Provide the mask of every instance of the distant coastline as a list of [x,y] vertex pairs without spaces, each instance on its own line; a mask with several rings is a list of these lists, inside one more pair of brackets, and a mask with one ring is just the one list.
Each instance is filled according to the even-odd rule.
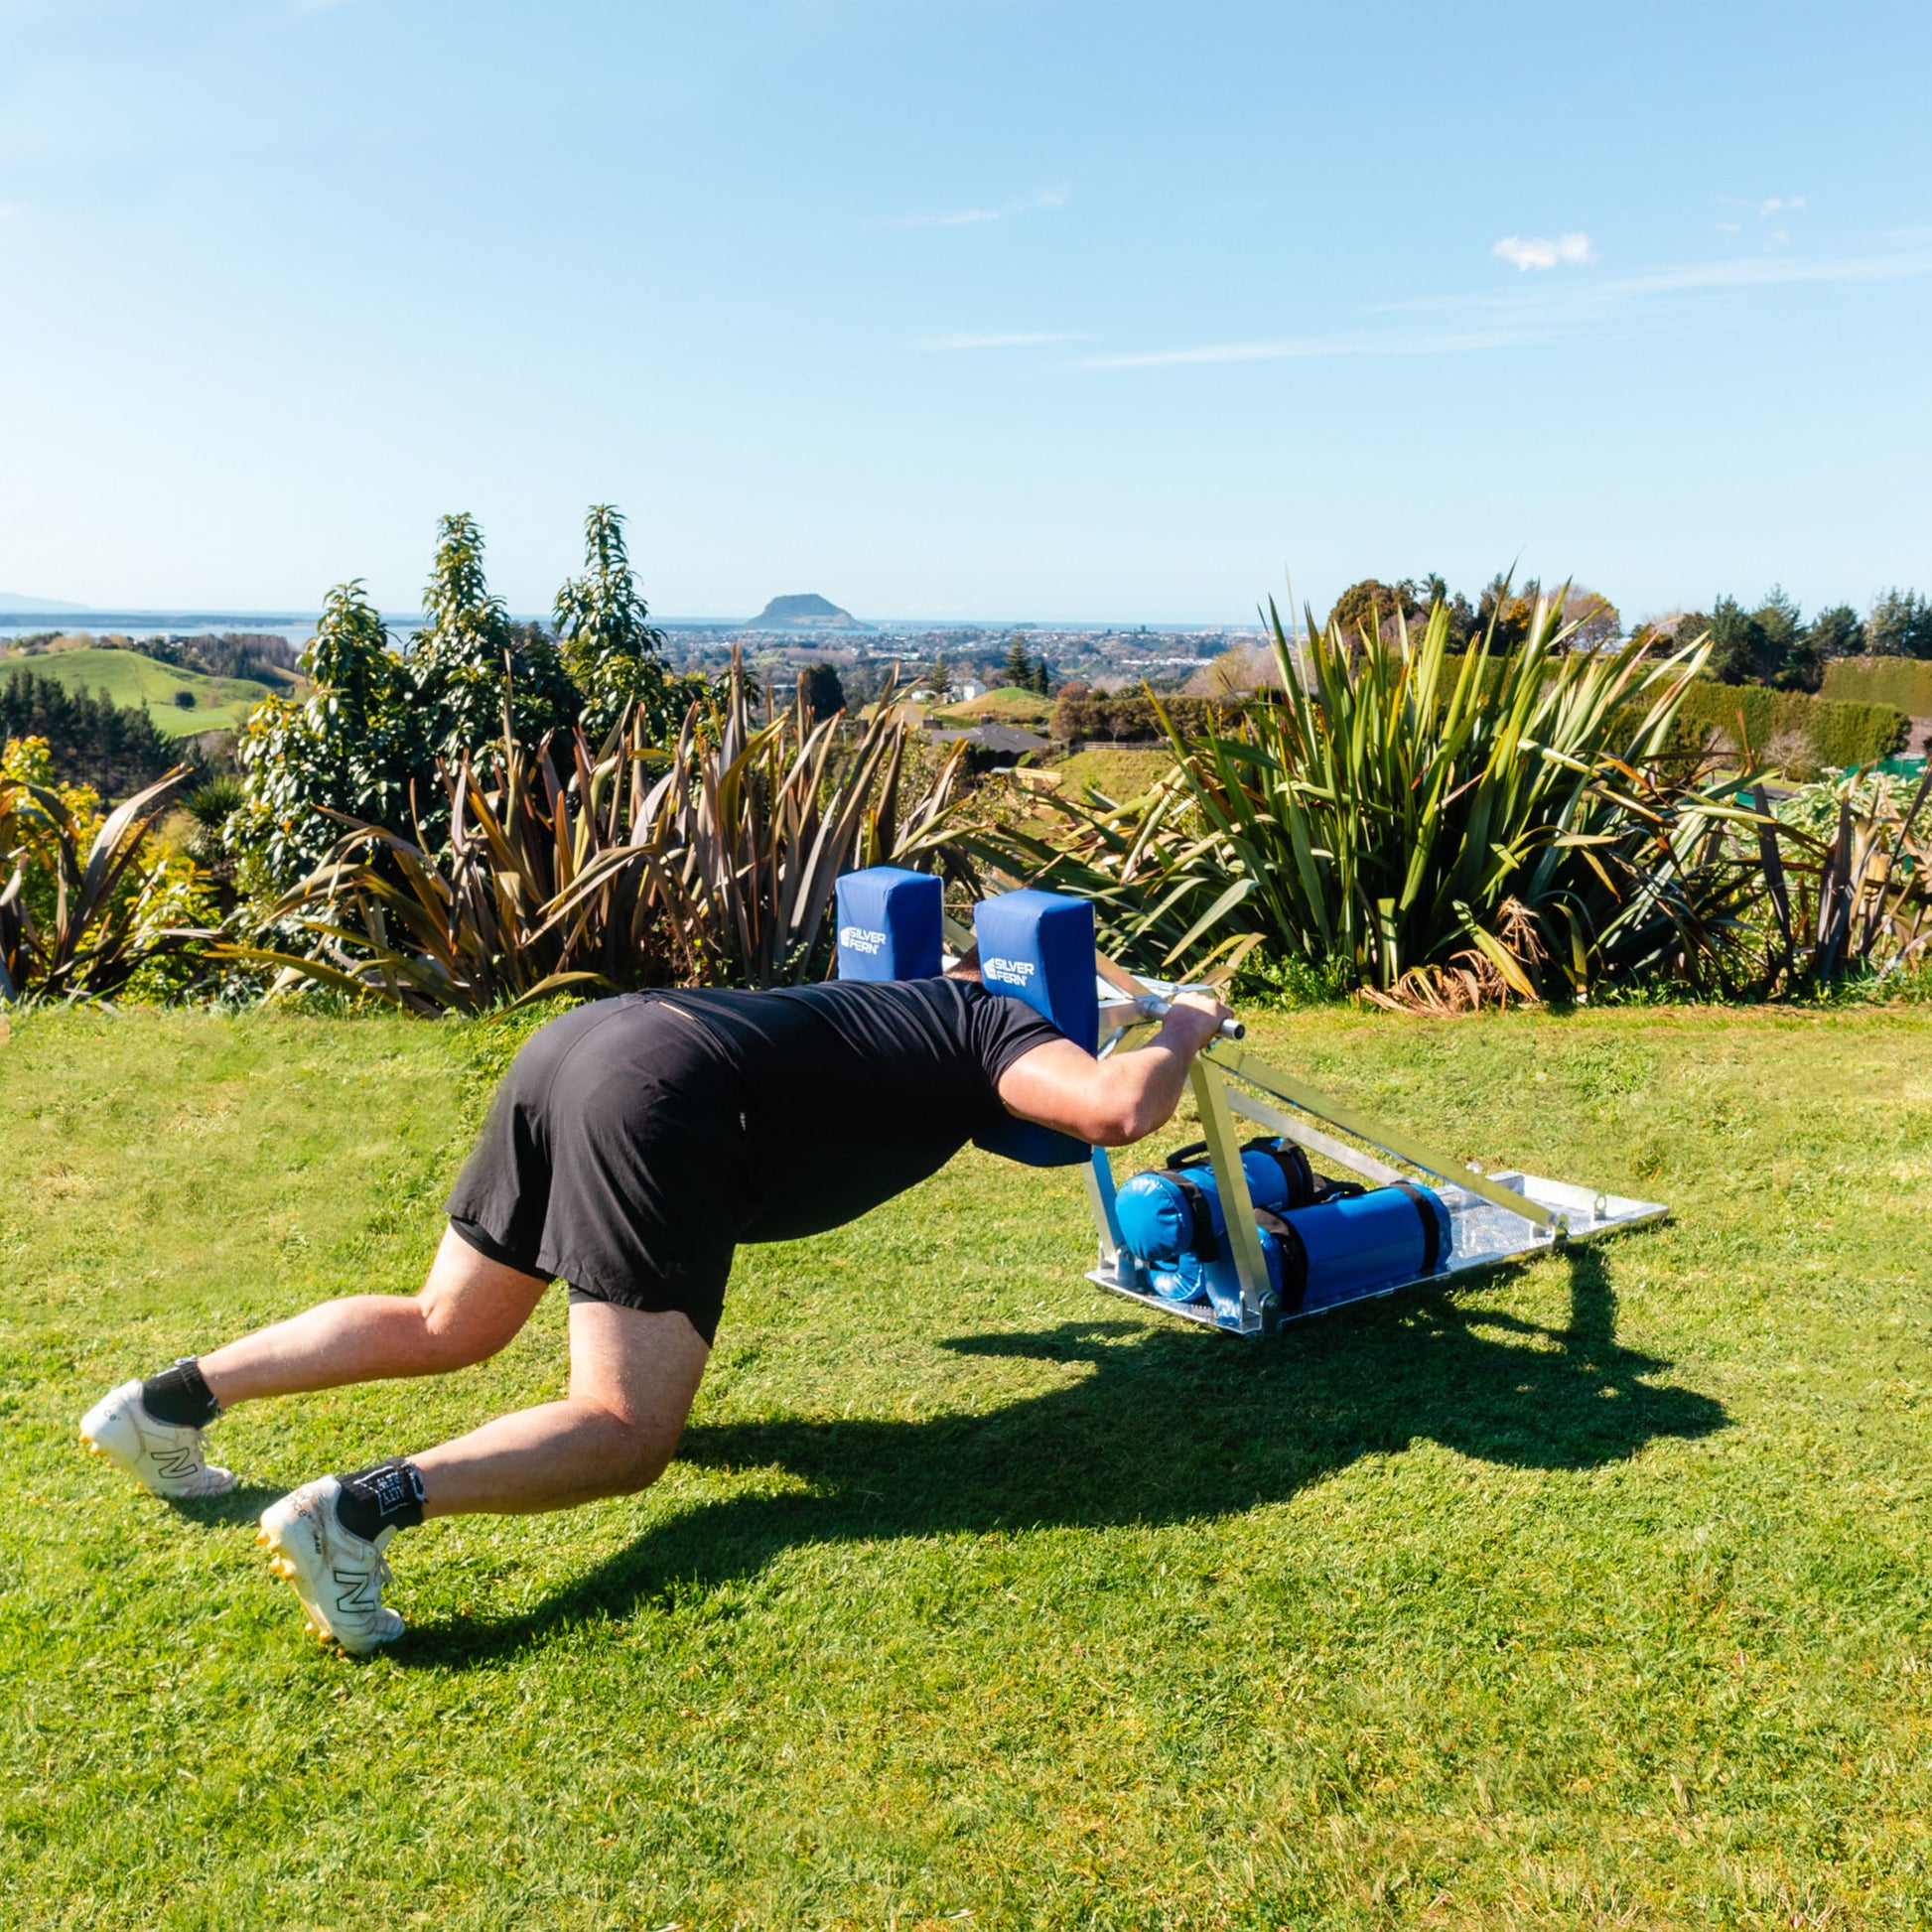
[[[230,631],[271,632],[304,641],[319,621],[320,612],[271,612],[219,609],[183,611],[90,609],[85,611],[0,612],[0,640],[51,630],[136,636]],[[873,618],[861,631],[801,631],[800,635],[859,643],[870,637],[944,630],[979,631],[999,630],[1151,633],[1225,629],[1258,630],[1258,624],[1223,619],[1044,619],[984,617],[980,618]],[[664,629],[730,633],[751,632],[758,625],[741,618],[652,616],[651,621]],[[412,633],[423,622],[421,612],[382,613],[384,623],[395,632]],[[549,612],[509,613],[514,621],[549,622]]]

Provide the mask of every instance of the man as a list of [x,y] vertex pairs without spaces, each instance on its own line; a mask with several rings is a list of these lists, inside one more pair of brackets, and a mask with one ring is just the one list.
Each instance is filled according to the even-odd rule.
[[566,1399],[501,1417],[455,1441],[303,1486],[265,1511],[258,1540],[302,1601],[312,1633],[358,1654],[400,1636],[404,1620],[380,1599],[393,1533],[435,1514],[547,1511],[645,1488],[668,1464],[713,1343],[735,1245],[808,1235],[847,1222],[939,1170],[967,1141],[1013,1115],[1105,1147],[1134,1143],[1171,1118],[1195,1055],[1227,1014],[1211,997],[1182,995],[1148,1047],[1097,1060],[1023,1003],[961,975],[896,983],[835,983],[759,993],[706,991],[624,996],[576,1009],[533,1035],[502,1081],[485,1127],[447,1204],[449,1224],[421,1294],[345,1297],[112,1392],[81,1420],[82,1443],[166,1498],[219,1495],[235,1478],[205,1460],[203,1430],[241,1401],[372,1380],[449,1372],[487,1359],[515,1336],[554,1278],[569,1284],[570,1377]]

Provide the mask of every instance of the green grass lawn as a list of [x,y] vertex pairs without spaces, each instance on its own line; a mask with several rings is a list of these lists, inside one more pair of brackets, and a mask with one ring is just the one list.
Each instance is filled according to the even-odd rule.
[[975,698],[928,711],[928,721],[969,725],[981,722],[994,722],[1021,727],[1043,726],[1051,716],[1052,700],[1023,688],[1008,686],[987,691]]
[[[160,662],[132,651],[87,646],[0,660],[0,678],[22,669],[56,679],[70,691],[105,692],[117,706],[144,706],[163,736],[180,737],[238,726],[254,706],[273,694],[267,684],[251,679],[221,678]],[[192,708],[179,705],[176,694],[185,689],[196,699]]]
[[1909,1926],[1932,1920],[1932,1563],[1926,1228],[1932,1200],[1932,1034],[1910,1013],[1731,1014],[1664,1010],[1428,1024],[1335,1012],[1254,1021],[1257,1044],[1475,1157],[1669,1199],[1673,1223],[1444,1293],[1413,1292],[1243,1344],[1097,1295],[1077,1174],[1024,1173],[975,1154],[859,1226],[799,1245],[746,1251],[682,1459],[650,1494],[550,1519],[449,1519],[403,1535],[393,1553],[409,1637],[360,1665],[317,1650],[251,1543],[252,1517],[280,1490],[558,1392],[564,1367],[556,1297],[505,1356],[444,1383],[396,1384],[243,1408],[213,1438],[245,1482],[233,1499],[170,1508],[80,1454],[73,1423],[106,1386],[359,1284],[416,1285],[502,1035],[421,1022],[54,1013],[19,1018],[0,1055],[0,1392],[9,1448],[0,1514],[0,1922],[28,1927],[860,1927]]
[[1059,760],[1050,768],[1062,777],[1061,795],[1079,797],[1089,786],[1119,803],[1143,793],[1157,778],[1173,767],[1173,756],[1165,749],[1089,746]]

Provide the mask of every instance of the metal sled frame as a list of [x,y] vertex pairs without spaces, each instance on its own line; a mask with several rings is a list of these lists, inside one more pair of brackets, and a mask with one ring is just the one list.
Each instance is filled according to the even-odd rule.
[[[1319,1313],[1428,1282],[1439,1282],[1665,1218],[1667,1205],[1608,1194],[1520,1171],[1482,1173],[1285,1075],[1232,1039],[1212,1040],[1195,1061],[1190,1080],[1222,1205],[1241,1298],[1239,1324],[1221,1321],[1205,1304],[1176,1304],[1154,1294],[1140,1261],[1123,1245],[1115,1205],[1115,1176],[1107,1149],[1095,1148],[1085,1174],[1099,1238],[1099,1264],[1087,1277],[1104,1289],[1162,1311],[1230,1332],[1254,1335],[1271,1332],[1286,1320]],[[1446,1257],[1432,1273],[1376,1285],[1360,1294],[1308,1311],[1282,1311],[1272,1290],[1240,1153],[1236,1116],[1303,1146],[1311,1157],[1380,1184],[1411,1177],[1405,1169],[1426,1175],[1449,1211],[1451,1238]],[[1176,989],[1142,979],[1149,999],[1138,1005],[1111,992],[1102,1007],[1103,1025],[1112,1024],[1102,1053],[1118,1048],[1128,1032],[1153,1020],[1149,1010]],[[1400,1169],[1325,1130],[1330,1127],[1405,1165]]]

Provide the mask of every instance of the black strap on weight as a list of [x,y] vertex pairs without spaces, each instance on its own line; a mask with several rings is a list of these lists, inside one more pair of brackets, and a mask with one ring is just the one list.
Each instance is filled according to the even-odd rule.
[[1281,1303],[1284,1313],[1299,1311],[1305,1300],[1308,1286],[1309,1260],[1305,1243],[1293,1224],[1275,1212],[1257,1209],[1258,1226],[1276,1238],[1281,1257]]
[[1296,1143],[1259,1137],[1244,1144],[1243,1153],[1256,1152],[1273,1162],[1282,1173],[1286,1189],[1287,1207],[1296,1208],[1311,1204],[1321,1197],[1321,1184],[1313,1173],[1304,1150]]
[[1423,1225],[1424,1251],[1421,1272],[1427,1275],[1435,1270],[1441,1257],[1441,1227],[1430,1197],[1417,1185],[1404,1179],[1390,1183],[1411,1198],[1417,1209]]
[[1186,1172],[1171,1169],[1170,1176],[1179,1188],[1187,1204],[1192,1224],[1192,1252],[1204,1263],[1219,1259],[1221,1251],[1220,1239],[1214,1232],[1211,1209],[1205,1190]]

